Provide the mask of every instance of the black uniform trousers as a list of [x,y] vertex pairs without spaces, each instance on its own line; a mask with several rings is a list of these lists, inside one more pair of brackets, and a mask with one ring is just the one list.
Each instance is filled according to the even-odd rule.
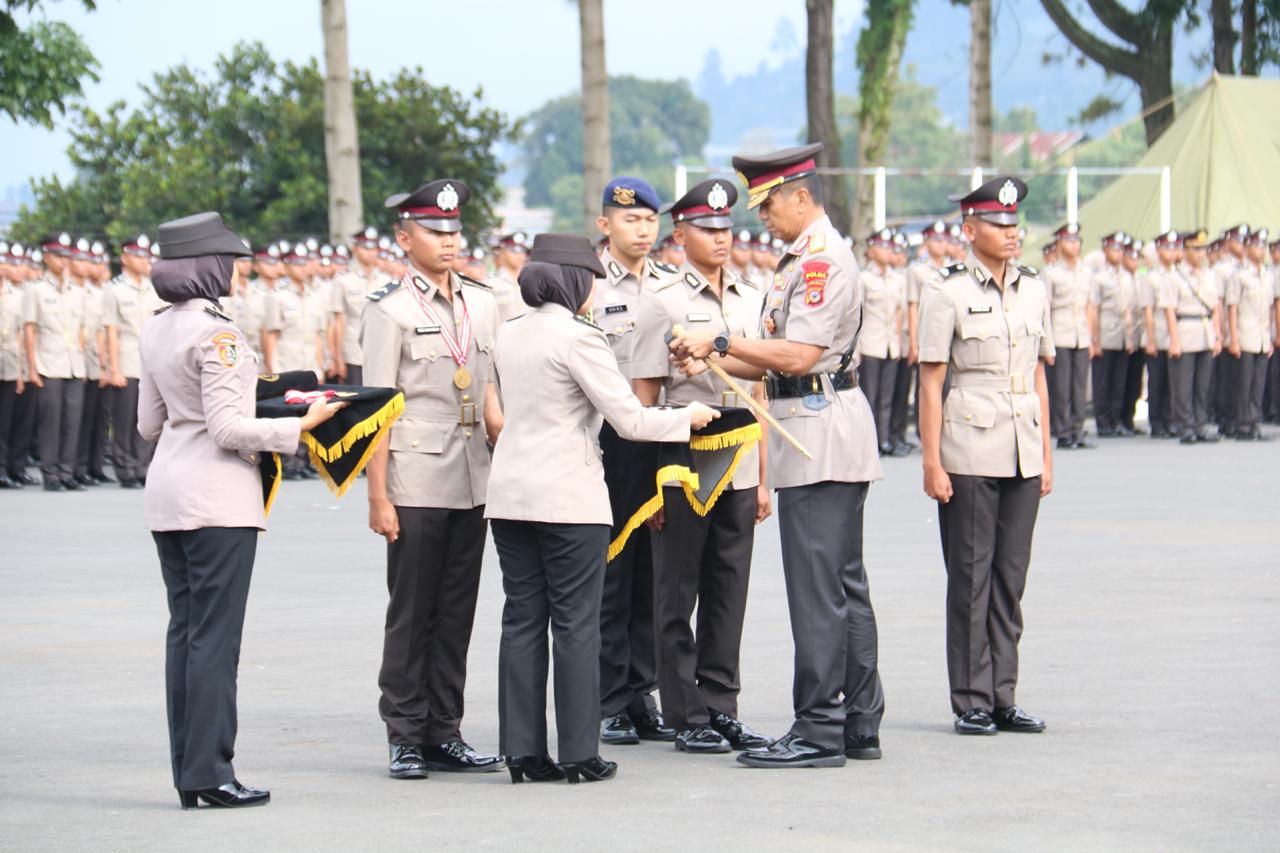
[[1103,350],[1100,357],[1092,360],[1092,372],[1095,419],[1099,429],[1115,430],[1121,426],[1128,353],[1122,350]]
[[102,474],[108,445],[110,439],[111,405],[114,400],[108,389],[101,387],[97,380],[86,380],[84,387],[84,395],[74,471],[75,475]]
[[1159,350],[1156,356],[1147,361],[1147,388],[1148,418],[1153,437],[1171,431],[1171,401],[1169,367],[1170,361],[1167,350]]
[[111,396],[112,443],[113,465],[118,479],[141,479],[145,477],[155,448],[155,443],[144,440],[137,429],[139,379],[127,378],[125,388],[107,388]]
[[259,531],[255,528],[205,528],[191,531],[153,532],[166,588],[170,615],[166,649],[166,692],[174,786],[180,790],[200,790],[218,787],[235,779],[232,763],[237,728],[236,685],[243,623]]
[[826,748],[843,748],[845,737],[877,735],[884,708],[884,698],[877,665],[878,647],[876,622],[862,556],[863,511],[869,483],[825,482],[776,490],[783,568],[795,651],[793,689],[795,720],[789,732]]
[[[679,487],[665,489],[665,523],[663,529],[652,533],[656,587],[655,605],[659,643],[658,681],[665,723],[679,731],[708,724],[711,710],[737,718],[738,714],[740,648],[747,597],[754,533],[757,489],[725,490],[707,516],[698,516]],[[696,635],[689,622],[697,605]]]
[[1089,352],[1087,348],[1058,348],[1053,366],[1047,366],[1046,371],[1051,400],[1051,421],[1053,433],[1057,438],[1078,441],[1083,439],[1089,374]]
[[890,441],[890,424],[897,367],[897,360],[864,357],[858,368],[858,384],[863,390],[871,409],[876,429],[877,445],[883,445]]
[[952,711],[958,715],[973,710],[1014,706],[1018,669],[1018,644],[1023,628],[1020,601],[1025,588],[1034,528],[1040,499],[1041,477],[990,477],[950,474],[953,492],[950,502],[938,505],[943,556],[947,571],[946,646]]
[[1209,413],[1212,420],[1225,433],[1234,433],[1238,427],[1238,415],[1241,409],[1240,389],[1238,383],[1239,373],[1237,360],[1224,350],[1212,359],[1212,389],[1209,405]]
[[81,425],[85,381],[81,379],[42,378],[45,386],[39,392],[38,436],[41,468],[45,482],[68,480],[73,475]]
[[1263,409],[1263,418],[1270,422],[1280,422],[1280,350],[1276,350],[1269,359],[1264,387],[1265,386]]
[[381,693],[379,708],[391,744],[437,745],[461,739],[460,724],[463,714],[467,654],[473,626],[487,525],[483,506],[465,510],[396,506],[400,529],[399,539],[387,545],[387,582],[390,597],[386,616],[383,658],[379,678]]
[[18,439],[18,407],[28,393],[25,389],[22,395],[17,394],[17,380],[0,380],[0,475],[19,474],[24,466],[16,466],[11,462]]
[[1142,394],[1143,388],[1144,373],[1146,365],[1146,353],[1140,349],[1132,353],[1128,353],[1125,359],[1125,371],[1123,392],[1120,415],[1120,422],[1122,426],[1131,430],[1135,429],[1136,405]]
[[356,386],[362,385],[362,365],[358,365],[346,363],[346,377],[344,384]]
[[1180,358],[1169,358],[1168,367],[1173,430],[1181,437],[1206,433],[1213,371],[1213,356],[1210,350],[1195,352],[1183,352]]
[[1259,430],[1262,414],[1262,405],[1266,374],[1269,360],[1267,354],[1242,352],[1238,362],[1233,358],[1235,373],[1234,382],[1237,398],[1237,413],[1234,420],[1235,427],[1242,433],[1253,433]]
[[910,396],[913,382],[917,372],[905,359],[898,359],[896,363],[895,381],[892,402],[889,432],[891,442],[905,442],[908,423]]
[[[609,716],[626,711],[637,716],[657,706],[651,694],[657,687],[657,644],[654,625],[654,579],[650,536],[632,535],[623,551],[611,562],[604,578],[600,616],[600,701],[602,715]],[[631,507],[640,505],[640,501],[631,502],[628,497],[647,486],[637,481],[638,446],[621,439],[606,421],[600,434],[604,473],[615,524],[609,535],[617,537]]]
[[499,700],[500,752],[507,756],[547,755],[546,697],[548,673],[548,625],[551,631],[554,662],[554,693],[559,762],[583,761],[597,755],[600,712],[599,681],[599,614],[609,539],[609,526],[596,524],[559,524],[495,519],[492,524],[495,544],[500,560],[505,596],[499,658]]

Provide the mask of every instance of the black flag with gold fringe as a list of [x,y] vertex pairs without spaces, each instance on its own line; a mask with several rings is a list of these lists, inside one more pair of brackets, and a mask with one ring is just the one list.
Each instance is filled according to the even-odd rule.
[[664,505],[664,485],[679,485],[694,511],[703,516],[709,513],[731,481],[743,456],[762,438],[762,428],[749,408],[717,408],[721,416],[703,428],[693,432],[689,442],[629,443],[633,452],[633,461],[639,472],[637,479],[642,487],[635,494],[623,496],[621,503],[611,494],[611,502],[615,507],[615,528],[622,527],[609,547],[607,560],[612,561],[623,551],[631,535]]
[[[302,433],[302,442],[307,447],[311,461],[331,491],[340,498],[359,475],[404,408],[404,394],[393,388],[320,384],[314,373],[306,370],[275,375],[262,375],[258,379],[256,413],[260,418],[302,417],[318,394],[350,404],[313,430]],[[269,513],[280,482],[282,465],[278,454],[264,454],[259,466],[263,481],[264,506]]]

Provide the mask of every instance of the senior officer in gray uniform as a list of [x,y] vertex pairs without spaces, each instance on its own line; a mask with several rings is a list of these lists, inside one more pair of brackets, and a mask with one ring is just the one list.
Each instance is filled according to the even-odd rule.
[[[943,554],[947,572],[947,659],[955,730],[966,735],[1043,731],[1044,722],[1023,712],[1015,703],[1022,616],[1020,611],[1039,501],[1051,490],[1052,460],[1045,361],[1055,353],[1050,330],[1051,305],[1044,286],[1031,269],[1015,263],[1019,201],[1027,196],[1026,184],[1016,178],[998,177],[958,200],[971,248],[967,261],[947,268],[941,281],[929,285],[922,296],[920,333],[921,413],[925,492],[938,503]],[[943,402],[942,383],[949,372],[952,388]]]
[[[664,719],[676,731],[675,748],[687,752],[719,752],[763,746],[770,741],[738,721],[739,661],[755,526],[772,512],[765,476],[766,453],[755,449],[744,455],[729,485],[707,515],[697,514],[676,483],[667,487],[665,506],[651,522],[654,558],[656,627],[659,646],[658,676]],[[737,189],[726,179],[709,179],[661,210],[672,217],[675,241],[684,247],[686,260],[677,273],[641,292],[631,369],[633,391],[644,405],[702,403],[708,405],[745,406],[723,381],[708,372],[691,379],[672,366],[666,338],[677,324],[696,334],[715,333],[756,338],[761,308],[760,291],[728,269],[732,241],[731,209],[737,198]],[[698,611],[696,634],[689,624],[696,604]],[[757,384],[751,389],[763,403],[763,392]]]
[[[624,550],[613,560],[605,576],[601,612],[601,740],[612,745],[635,744],[641,740],[672,741],[677,733],[665,724],[651,693],[658,687],[653,601],[654,587],[651,544],[648,536],[632,536]],[[591,319],[603,330],[623,375],[629,379],[641,291],[674,272],[676,268],[653,261],[648,257],[659,230],[659,199],[653,187],[642,179],[626,176],[613,179],[605,188],[597,226],[609,241],[601,260],[607,275],[598,282]],[[620,440],[612,426],[605,421],[600,436],[605,478],[616,523],[611,535],[616,537],[630,510],[629,496],[638,488],[651,488],[653,484],[638,484],[635,479],[634,446]]]
[[863,303],[856,260],[824,212],[815,158],[822,144],[786,149],[763,157],[735,157],[732,163],[749,188],[749,202],[772,233],[789,241],[765,297],[761,341],[732,335],[714,340],[688,337],[672,341],[672,351],[692,373],[702,369],[697,361],[718,352],[727,371],[748,379],[764,378],[772,415],[814,455],[810,461],[771,431],[769,451],[771,485],[776,489],[783,562],[795,649],[793,697],[796,718],[789,732],[765,748],[740,753],[738,761],[756,767],[842,766],[848,758],[880,758],[878,731],[884,703],[877,663],[877,630],[862,559],[862,517],[869,483],[882,477],[870,409],[852,372]]
[[451,271],[459,243],[460,211],[471,195],[465,183],[448,177],[387,198],[385,206],[398,210],[396,240],[409,259],[408,273],[369,295],[362,322],[363,379],[367,385],[399,388],[405,395],[405,410],[367,468],[371,530],[387,538],[387,576],[390,598],[386,619],[379,709],[390,740],[389,773],[395,778],[424,778],[429,771],[489,772],[501,768],[500,757],[477,754],[461,737],[467,653],[473,624],[487,527],[484,514],[491,455],[486,440],[495,441],[502,422],[492,365],[499,310],[488,288]]

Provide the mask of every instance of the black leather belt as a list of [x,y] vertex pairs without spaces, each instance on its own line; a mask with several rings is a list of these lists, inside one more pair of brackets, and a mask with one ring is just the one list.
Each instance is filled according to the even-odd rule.
[[764,381],[767,395],[772,400],[802,397],[825,392],[821,378],[828,375],[835,392],[856,388],[858,384],[856,376],[851,370],[831,374],[816,373],[798,377],[781,376],[777,377],[766,377]]
[[1175,316],[1178,321],[1186,320],[1206,320],[1211,319],[1211,315],[1192,315],[1180,314]]

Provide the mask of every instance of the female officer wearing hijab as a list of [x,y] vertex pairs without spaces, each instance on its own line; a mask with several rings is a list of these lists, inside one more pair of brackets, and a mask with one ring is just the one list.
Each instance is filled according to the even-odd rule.
[[317,401],[302,418],[254,419],[258,360],[239,329],[222,313],[218,300],[229,293],[235,274],[234,259],[249,253],[216,213],[201,213],[160,226],[160,260],[153,265],[152,278],[158,296],[172,304],[147,323],[141,336],[138,429],[144,439],[159,442],[145,483],[145,522],[156,543],[170,608],[166,662],[167,703],[174,782],[184,809],[203,803],[227,808],[267,803],[270,792],[244,787],[237,781],[231,765],[236,731],[236,675],[245,607],[258,533],[265,525],[258,451],[294,452],[301,431],[313,429],[345,405]]
[[[688,441],[691,429],[707,425],[718,413],[697,403],[681,409],[645,409],[633,395],[600,328],[577,316],[589,311],[595,278],[606,274],[585,237],[547,234],[537,236],[528,263],[519,275],[520,292],[531,312],[503,327],[496,342],[496,369],[502,389],[506,420],[493,456],[486,517],[490,518],[506,591],[499,664],[500,741],[513,781],[598,781],[613,777],[617,765],[598,756],[599,691],[599,613],[612,515],[597,442],[603,416],[626,439],[634,441]],[[547,755],[546,701],[548,621],[554,639],[555,691],[559,765]]]

